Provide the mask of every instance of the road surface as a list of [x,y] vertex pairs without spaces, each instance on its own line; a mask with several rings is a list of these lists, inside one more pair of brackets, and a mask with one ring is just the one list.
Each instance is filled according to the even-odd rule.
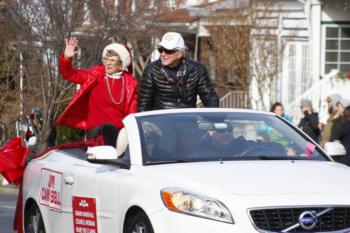
[[3,188],[0,183],[0,233],[15,233],[12,228],[14,214],[15,212],[17,197],[17,190],[10,188]]

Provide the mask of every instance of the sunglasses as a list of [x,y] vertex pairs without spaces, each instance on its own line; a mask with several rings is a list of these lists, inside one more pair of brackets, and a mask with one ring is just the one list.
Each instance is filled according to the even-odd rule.
[[175,50],[177,49],[170,50],[166,49],[162,47],[160,47],[157,49],[160,54],[162,54],[164,51],[165,53],[171,55],[169,54],[173,54],[179,50]]

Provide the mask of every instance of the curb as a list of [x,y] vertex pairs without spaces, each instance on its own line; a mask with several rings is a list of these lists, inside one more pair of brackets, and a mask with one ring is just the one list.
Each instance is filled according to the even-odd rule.
[[0,186],[0,194],[18,194],[18,188],[14,187],[8,187]]
[[9,184],[7,185],[2,185],[3,178],[0,174],[0,193],[14,194],[18,193],[18,187],[14,185]]

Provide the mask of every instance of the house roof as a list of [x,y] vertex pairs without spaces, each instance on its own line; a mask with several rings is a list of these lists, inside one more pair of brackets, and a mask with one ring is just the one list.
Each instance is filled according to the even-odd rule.
[[193,22],[197,20],[198,20],[198,16],[190,14],[190,10],[187,8],[183,8],[176,10],[163,13],[163,14],[158,15],[157,19],[158,21],[163,23],[170,22],[175,22],[182,23]]
[[223,11],[240,7],[243,4],[247,4],[248,0],[233,1],[231,0],[218,0],[214,2],[209,2],[201,4],[169,11],[163,13],[158,15],[157,18],[158,22],[163,23],[191,23],[196,21],[203,17],[208,17],[212,13]]
[[246,0],[238,0],[234,1],[230,0],[218,0],[214,2],[210,2],[197,5],[194,7],[208,8],[225,9],[238,7],[240,5],[244,3],[248,3],[250,1]]

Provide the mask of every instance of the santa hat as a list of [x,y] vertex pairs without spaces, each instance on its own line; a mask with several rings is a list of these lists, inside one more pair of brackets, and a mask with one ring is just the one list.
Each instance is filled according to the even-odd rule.
[[106,46],[103,51],[102,57],[104,58],[106,55],[107,51],[111,50],[117,53],[121,61],[122,61],[123,69],[126,70],[131,63],[131,58],[130,53],[127,48],[123,45],[118,43],[113,43]]

